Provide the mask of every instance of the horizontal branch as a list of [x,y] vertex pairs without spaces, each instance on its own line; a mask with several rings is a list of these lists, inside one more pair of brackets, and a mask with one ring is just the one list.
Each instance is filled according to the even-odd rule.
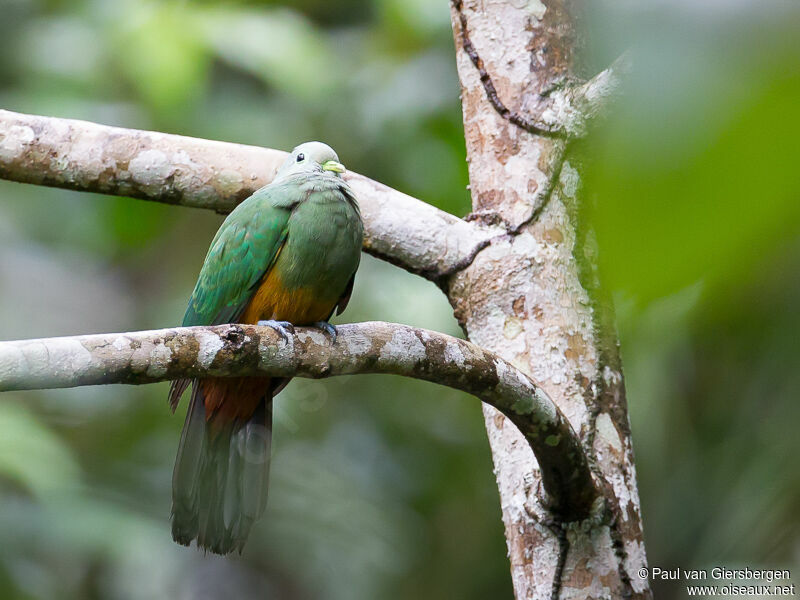
[[338,336],[335,343],[318,329],[298,328],[295,335],[284,339],[271,328],[246,325],[182,328],[125,333],[0,342],[0,391],[68,387],[114,383],[140,384],[181,378],[267,375],[318,378],[348,374],[379,373],[400,375],[430,381],[466,392],[497,408],[520,429],[535,453],[551,508],[564,519],[575,520],[586,518],[598,494],[580,441],[564,416],[539,386],[515,367],[498,356],[471,343],[440,333],[380,321],[337,326]]
[[[100,125],[82,121],[21,114],[0,109],[0,178],[25,183],[122,196],[228,212],[257,189],[270,182],[286,155],[281,151],[258,147]],[[421,201],[355,173],[349,173],[345,176],[359,199],[365,224],[365,251],[434,281],[439,280],[462,267],[486,242],[490,233]]]

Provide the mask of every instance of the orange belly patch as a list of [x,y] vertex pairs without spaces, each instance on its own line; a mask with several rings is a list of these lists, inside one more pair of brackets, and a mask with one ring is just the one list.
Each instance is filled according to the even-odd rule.
[[260,286],[243,312],[240,322],[254,324],[261,320],[271,320],[287,321],[298,325],[309,324],[327,319],[336,305],[338,299],[319,298],[319,293],[307,288],[297,288],[290,290],[284,286],[276,269],[272,268],[262,279]]

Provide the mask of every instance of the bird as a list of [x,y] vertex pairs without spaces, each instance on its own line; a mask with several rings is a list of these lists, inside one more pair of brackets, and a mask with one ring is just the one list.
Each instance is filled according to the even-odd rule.
[[[227,216],[212,241],[184,315],[182,326],[213,325],[229,323],[255,324],[272,327],[286,340],[296,326],[317,326],[336,340],[336,328],[328,322],[335,311],[339,315],[348,305],[361,255],[363,224],[355,193],[342,177],[345,170],[333,148],[321,142],[305,142],[292,150],[271,183],[254,192]],[[271,445],[273,397],[287,385],[289,378],[260,377],[181,379],[171,383],[168,398],[173,413],[189,384],[193,387],[173,470],[171,522],[173,540],[187,547],[195,539],[197,547],[220,555],[242,551],[254,522],[263,515],[266,505]]]

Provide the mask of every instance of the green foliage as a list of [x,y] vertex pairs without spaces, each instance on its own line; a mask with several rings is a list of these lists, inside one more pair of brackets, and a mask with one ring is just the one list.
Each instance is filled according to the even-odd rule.
[[182,3],[145,2],[131,2],[127,17],[117,22],[110,42],[112,51],[126,81],[135,91],[147,107],[163,118],[178,114],[188,105],[198,100],[203,91],[211,60],[209,49],[203,42],[197,17]]
[[5,402],[0,405],[0,428],[3,432],[0,442],[0,473],[11,480],[15,481],[27,491],[40,498],[46,498],[48,492],[53,490],[68,489],[76,485],[78,477],[78,468],[69,449],[62,440],[19,403]]
[[[800,385],[794,365],[800,361],[798,306],[800,299],[800,227],[800,119],[796,110],[800,99],[800,49],[796,43],[800,12],[777,3],[734,8],[688,8],[637,15],[620,11],[595,15],[593,54],[610,58],[624,46],[632,46],[635,68],[612,117],[581,146],[588,219],[597,234],[602,277],[616,294],[649,561],[651,565],[699,568],[730,564],[792,567],[800,534],[800,474],[794,464],[800,445],[792,430],[797,422]],[[682,586],[661,583],[655,588],[656,596],[683,598]]]
[[783,26],[755,31],[742,30],[741,26],[726,28],[711,24],[683,31],[680,49],[674,51],[675,39],[644,28],[637,34],[655,36],[636,55],[636,68],[615,117],[587,144],[591,158],[585,183],[594,200],[591,218],[599,236],[604,274],[611,287],[627,290],[646,303],[703,279],[711,294],[723,291],[727,282],[745,280],[782,241],[796,236],[800,215],[800,179],[798,139],[800,135],[800,121],[795,114],[800,91],[799,51],[796,44],[788,43],[791,31]]
[[293,11],[282,9],[264,11],[242,10],[237,12],[226,9],[205,11],[200,19],[203,36],[207,43],[222,59],[259,79],[267,85],[281,90],[295,99],[311,105],[324,105],[329,94],[335,92],[347,79],[342,80],[335,46],[322,37],[308,21]]

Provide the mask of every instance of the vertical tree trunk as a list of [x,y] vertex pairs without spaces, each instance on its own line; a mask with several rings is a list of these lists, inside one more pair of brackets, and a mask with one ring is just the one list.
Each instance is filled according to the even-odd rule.
[[577,34],[570,0],[452,0],[452,11],[473,207],[471,219],[498,230],[498,236],[478,254],[470,266],[448,280],[447,292],[456,314],[470,340],[497,353],[540,382],[578,431],[607,500],[598,504],[594,517],[583,523],[567,523],[547,511],[534,457],[519,433],[494,409],[485,405],[484,414],[495,465],[516,598],[648,598],[651,594],[647,581],[637,574],[646,564],[625,393],[611,309],[600,293],[577,205],[581,191],[579,174],[570,162],[568,137],[539,130],[534,124],[547,108],[547,91],[572,83]]

